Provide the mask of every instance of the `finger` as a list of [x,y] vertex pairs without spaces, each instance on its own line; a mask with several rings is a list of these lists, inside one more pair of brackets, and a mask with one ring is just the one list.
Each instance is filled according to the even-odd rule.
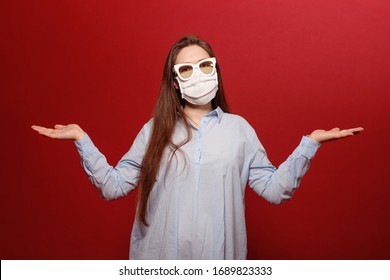
[[33,125],[30,127],[35,130],[40,129],[38,128],[43,128],[41,126]]
[[353,128],[352,131],[355,135],[356,134],[360,133],[364,131],[364,128],[360,127],[356,128]]
[[340,133],[340,137],[349,137],[355,135],[353,133],[348,131],[343,131],[345,132]]
[[65,126],[60,124],[56,124],[54,127],[57,129],[61,129],[65,127]]
[[39,134],[52,138],[61,138],[62,131],[57,129],[47,128],[42,127],[38,130]]
[[340,131],[339,136],[339,138],[350,137],[355,135],[361,132],[363,130],[357,129],[348,129]]
[[54,130],[49,128],[42,128],[44,127],[41,128],[38,130],[39,134],[47,136],[53,138],[54,136]]
[[353,135],[360,133],[363,131],[364,131],[364,129],[360,127],[358,128],[347,129],[343,130],[345,131],[352,134]]
[[341,129],[337,127],[332,129],[329,131],[336,132],[341,131],[339,130]]
[[46,128],[41,126],[32,125],[31,128],[36,131],[39,132],[44,130],[48,128]]

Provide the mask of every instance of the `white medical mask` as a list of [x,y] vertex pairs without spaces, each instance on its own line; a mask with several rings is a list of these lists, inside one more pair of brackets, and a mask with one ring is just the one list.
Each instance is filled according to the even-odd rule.
[[216,95],[218,88],[218,77],[216,69],[216,58],[208,58],[198,62],[197,64],[184,63],[182,64],[176,64],[174,68],[178,76],[176,78],[179,84],[181,94],[184,99],[192,104],[197,105],[204,105],[210,102]]

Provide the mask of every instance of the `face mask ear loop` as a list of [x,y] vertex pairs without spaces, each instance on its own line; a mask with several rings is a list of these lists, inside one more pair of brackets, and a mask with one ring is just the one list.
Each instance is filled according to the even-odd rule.
[[179,77],[177,75],[176,79],[179,85],[180,90],[182,99],[184,99],[184,97],[182,85]]

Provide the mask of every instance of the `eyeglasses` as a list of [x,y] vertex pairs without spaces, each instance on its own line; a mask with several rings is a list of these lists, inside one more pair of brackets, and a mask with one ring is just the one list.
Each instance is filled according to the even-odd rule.
[[211,76],[215,72],[216,66],[216,58],[214,57],[210,57],[212,58],[207,58],[202,60],[195,64],[187,63],[183,63],[174,65],[174,69],[177,74],[181,80],[185,81],[191,79],[191,78],[194,74],[194,69],[199,69],[202,74],[207,76]]

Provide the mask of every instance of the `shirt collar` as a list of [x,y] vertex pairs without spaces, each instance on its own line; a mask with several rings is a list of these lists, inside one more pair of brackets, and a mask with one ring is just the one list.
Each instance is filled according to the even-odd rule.
[[215,117],[214,116],[218,118],[218,120],[219,124],[222,118],[224,113],[220,107],[218,106],[216,109],[207,114],[207,116],[211,117]]

